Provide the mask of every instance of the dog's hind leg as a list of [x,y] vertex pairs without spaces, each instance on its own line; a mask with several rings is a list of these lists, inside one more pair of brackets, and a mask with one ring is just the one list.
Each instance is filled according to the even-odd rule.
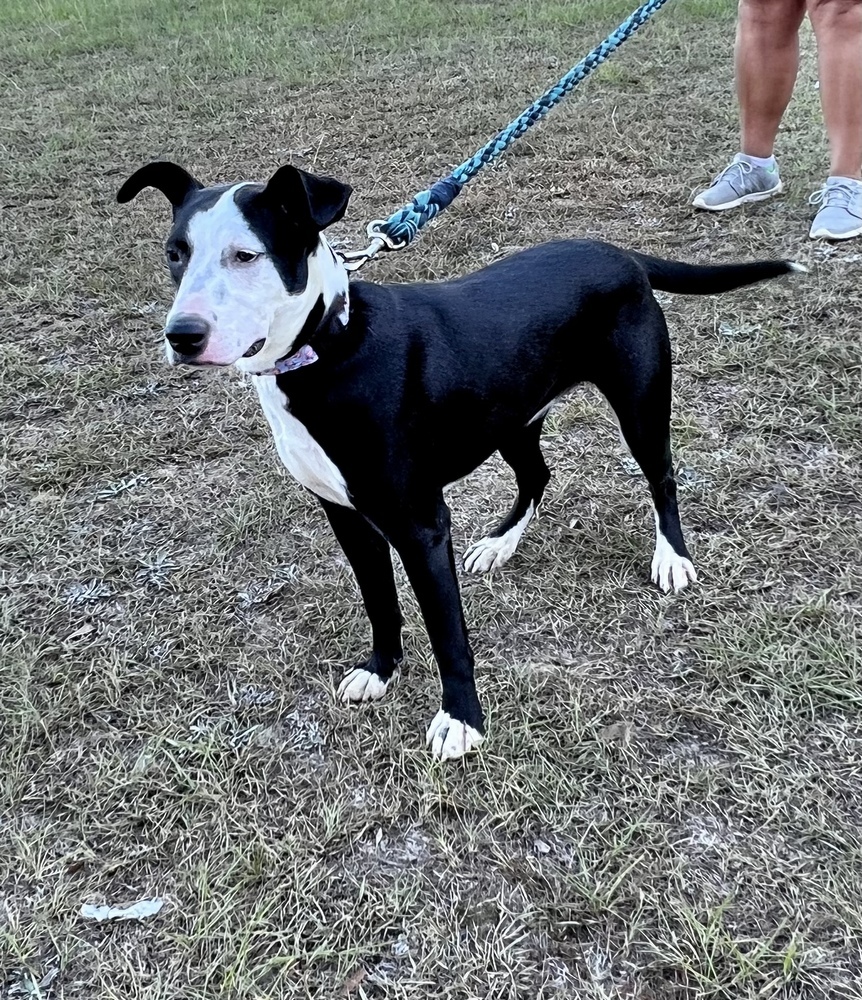
[[402,661],[401,618],[393,572],[389,544],[367,520],[355,510],[320,499],[334,532],[353,569],[372,628],[372,654],[368,660],[348,670],[338,687],[337,696],[346,703],[381,699],[396,674]]
[[648,315],[645,322],[633,323],[626,328],[626,334],[637,348],[616,359],[612,369],[609,365],[603,377],[595,381],[615,411],[623,437],[648,481],[654,504],[656,543],[651,569],[651,580],[665,592],[681,590],[698,579],[683,537],[678,508],[676,484],[673,472],[670,440],[671,366],[667,330],[661,312]]
[[544,413],[521,430],[499,450],[502,457],[515,473],[518,493],[515,503],[508,514],[487,537],[483,538],[470,547],[464,558],[465,571],[476,573],[493,571],[504,565],[513,555],[523,534],[534,515],[550,477],[550,473],[542,455],[540,444]]

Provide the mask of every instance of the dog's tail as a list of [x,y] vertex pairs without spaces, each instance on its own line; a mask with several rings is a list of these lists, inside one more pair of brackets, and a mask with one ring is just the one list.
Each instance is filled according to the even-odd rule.
[[666,260],[630,251],[631,256],[645,269],[652,288],[673,293],[696,295],[716,294],[747,285],[796,272],[806,272],[807,268],[797,263],[786,260],[763,261],[741,264],[709,265],[701,266]]

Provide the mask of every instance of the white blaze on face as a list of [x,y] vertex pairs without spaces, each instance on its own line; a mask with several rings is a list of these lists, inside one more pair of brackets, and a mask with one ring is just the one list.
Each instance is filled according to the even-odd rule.
[[240,358],[235,365],[239,370],[249,373],[268,371],[276,362],[292,353],[294,344],[312,310],[322,295],[325,312],[339,296],[343,298],[344,305],[338,317],[346,324],[349,315],[348,300],[348,275],[331,250],[325,238],[321,233],[316,249],[307,259],[308,278],[305,290],[295,295],[289,295],[281,284],[284,294],[281,301],[274,310],[270,322],[270,330],[264,348],[251,358]]
[[[178,316],[200,317],[209,324],[211,331],[204,350],[196,360],[200,363],[219,365],[237,364],[242,370],[250,372],[266,370],[287,354],[319,296],[323,294],[327,306],[340,291],[346,295],[348,275],[335,260],[322,237],[317,249],[308,259],[308,281],[304,290],[296,294],[289,293],[260,238],[253,231],[234,200],[235,193],[244,185],[239,183],[226,191],[210,209],[195,214],[189,221],[186,238],[190,248],[189,263],[166,321],[167,326]],[[251,346],[262,339],[266,346],[251,358],[242,358]],[[237,252],[259,254],[254,260],[243,262],[237,258]]]

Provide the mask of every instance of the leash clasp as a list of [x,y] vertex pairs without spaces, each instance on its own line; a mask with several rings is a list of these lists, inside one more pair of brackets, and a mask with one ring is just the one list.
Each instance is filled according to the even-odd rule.
[[365,249],[352,251],[338,250],[337,252],[345,269],[349,272],[357,271],[376,256],[381,250],[392,251],[404,249],[408,244],[407,240],[398,241],[389,236],[382,228],[387,221],[378,219],[370,221],[366,228],[366,232],[371,241]]

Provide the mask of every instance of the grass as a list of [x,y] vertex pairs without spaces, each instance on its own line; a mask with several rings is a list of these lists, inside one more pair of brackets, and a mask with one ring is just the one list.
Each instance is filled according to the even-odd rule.
[[[812,267],[809,277],[707,300],[664,297],[676,351],[675,443],[683,516],[702,581],[689,594],[666,599],[647,585],[651,520],[645,485],[620,450],[606,407],[591,389],[576,390],[550,417],[545,449],[555,473],[545,510],[502,575],[462,581],[492,738],[478,755],[455,768],[432,765],[420,736],[436,705],[437,685],[424,628],[402,578],[408,653],[406,678],[386,702],[350,712],[333,701],[342,666],[364,652],[368,632],[351,575],[315,504],[280,474],[258,406],[239,376],[166,370],[156,344],[169,290],[158,261],[166,211],[155,195],[120,209],[112,200],[122,178],[155,154],[179,159],[209,181],[262,176],[286,159],[349,179],[357,194],[335,237],[357,245],[366,219],[386,214],[471,151],[616,24],[632,3],[215,3],[7,2],[0,11],[5,108],[0,128],[7,252],[0,257],[6,343],[2,358],[3,528],[0,553],[0,996],[114,1000],[262,998],[857,998],[862,992],[860,893],[860,629],[862,493],[859,248],[810,245],[805,197],[827,171],[809,36],[796,98],[779,139],[787,196],[720,220],[690,213],[687,198],[733,151],[732,4],[677,0],[426,232],[412,251],[373,265],[375,279],[445,278],[547,237],[581,234],[688,260],[788,255]],[[496,460],[449,494],[461,552],[510,502],[511,481]],[[121,903],[151,896],[168,900],[161,914],[142,924],[93,925],[78,918],[81,903]]]

